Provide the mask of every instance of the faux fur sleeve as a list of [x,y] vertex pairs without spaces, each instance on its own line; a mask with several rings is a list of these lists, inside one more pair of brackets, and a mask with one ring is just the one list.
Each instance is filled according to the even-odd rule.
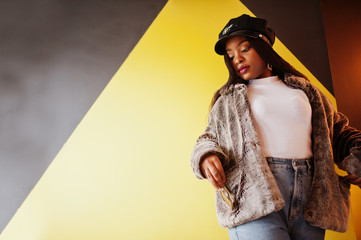
[[321,97],[328,120],[328,124],[330,128],[330,131],[332,139],[332,146],[333,150],[334,160],[338,167],[343,170],[361,177],[361,131],[354,128],[349,125],[349,121],[347,117],[343,114],[336,111],[333,107],[331,103],[325,95],[320,91],[318,91]]
[[349,122],[346,116],[339,112],[335,114],[334,121],[334,125],[333,132],[334,130],[333,145],[333,149],[335,161],[339,165],[340,169],[342,169],[348,172],[355,174],[359,177],[361,177],[361,131],[349,126]]
[[193,149],[191,156],[191,167],[197,178],[202,179],[206,178],[201,174],[200,164],[205,157],[209,155],[217,155],[221,161],[223,165],[228,162],[228,158],[219,146],[217,139],[217,135],[219,131],[219,125],[216,118],[211,111],[208,118],[208,124],[204,132],[197,140],[197,142]]

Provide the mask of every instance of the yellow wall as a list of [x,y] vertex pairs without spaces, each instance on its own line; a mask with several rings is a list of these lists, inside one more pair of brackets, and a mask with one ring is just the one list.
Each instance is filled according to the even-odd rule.
[[[208,108],[213,92],[223,84],[228,75],[222,59],[213,52],[213,47],[219,31],[230,18],[245,13],[252,14],[237,0],[170,0],[73,133],[36,186],[1,235],[0,240],[40,240],[143,239],[228,239],[227,231],[218,226],[214,206],[214,190],[208,182],[196,180],[190,168],[190,153],[197,137],[203,130],[206,124]],[[316,80],[278,40],[275,45],[276,50],[317,84]],[[351,232],[343,239],[355,239],[351,224]],[[327,239],[338,239],[331,232]]]
[[360,203],[361,197],[361,189],[355,186],[352,186],[351,189],[351,207],[353,215],[354,228],[356,232],[356,236],[358,236],[354,239],[361,240],[361,207]]

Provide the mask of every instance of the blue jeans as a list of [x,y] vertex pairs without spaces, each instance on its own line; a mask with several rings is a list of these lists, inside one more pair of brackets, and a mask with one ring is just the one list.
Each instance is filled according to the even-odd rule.
[[267,160],[283,197],[285,201],[285,205],[282,210],[270,214],[259,219],[227,229],[231,240],[311,240],[323,240],[325,235],[325,230],[311,225],[305,220],[303,216],[308,194],[312,181],[312,168],[308,159],[288,159],[272,158],[268,157]]

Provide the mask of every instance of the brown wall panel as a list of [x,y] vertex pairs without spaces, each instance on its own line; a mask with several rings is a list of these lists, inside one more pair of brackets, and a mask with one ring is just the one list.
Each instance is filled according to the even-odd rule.
[[345,113],[349,118],[352,125],[361,130],[361,109],[360,105],[361,101],[361,47],[360,43],[361,35],[361,1],[357,0],[346,0],[341,2],[334,0],[323,0],[322,5],[325,31],[327,40],[330,63],[335,95],[339,112]]
[[[361,130],[361,109],[360,105],[361,101],[361,47],[360,43],[361,35],[361,1],[357,0],[345,0],[341,2],[333,0],[322,0],[322,9],[324,20],[324,24],[327,42],[335,95],[339,112],[345,113],[349,118],[351,125]],[[361,194],[361,190],[353,186],[351,194],[351,200],[353,215],[357,238],[359,240],[361,239],[361,208],[360,204]]]

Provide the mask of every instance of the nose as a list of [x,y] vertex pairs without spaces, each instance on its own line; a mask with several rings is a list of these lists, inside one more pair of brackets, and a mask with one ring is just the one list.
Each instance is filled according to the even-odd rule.
[[244,59],[242,55],[238,53],[236,53],[234,57],[234,59],[233,59],[236,64],[241,63],[245,60]]

